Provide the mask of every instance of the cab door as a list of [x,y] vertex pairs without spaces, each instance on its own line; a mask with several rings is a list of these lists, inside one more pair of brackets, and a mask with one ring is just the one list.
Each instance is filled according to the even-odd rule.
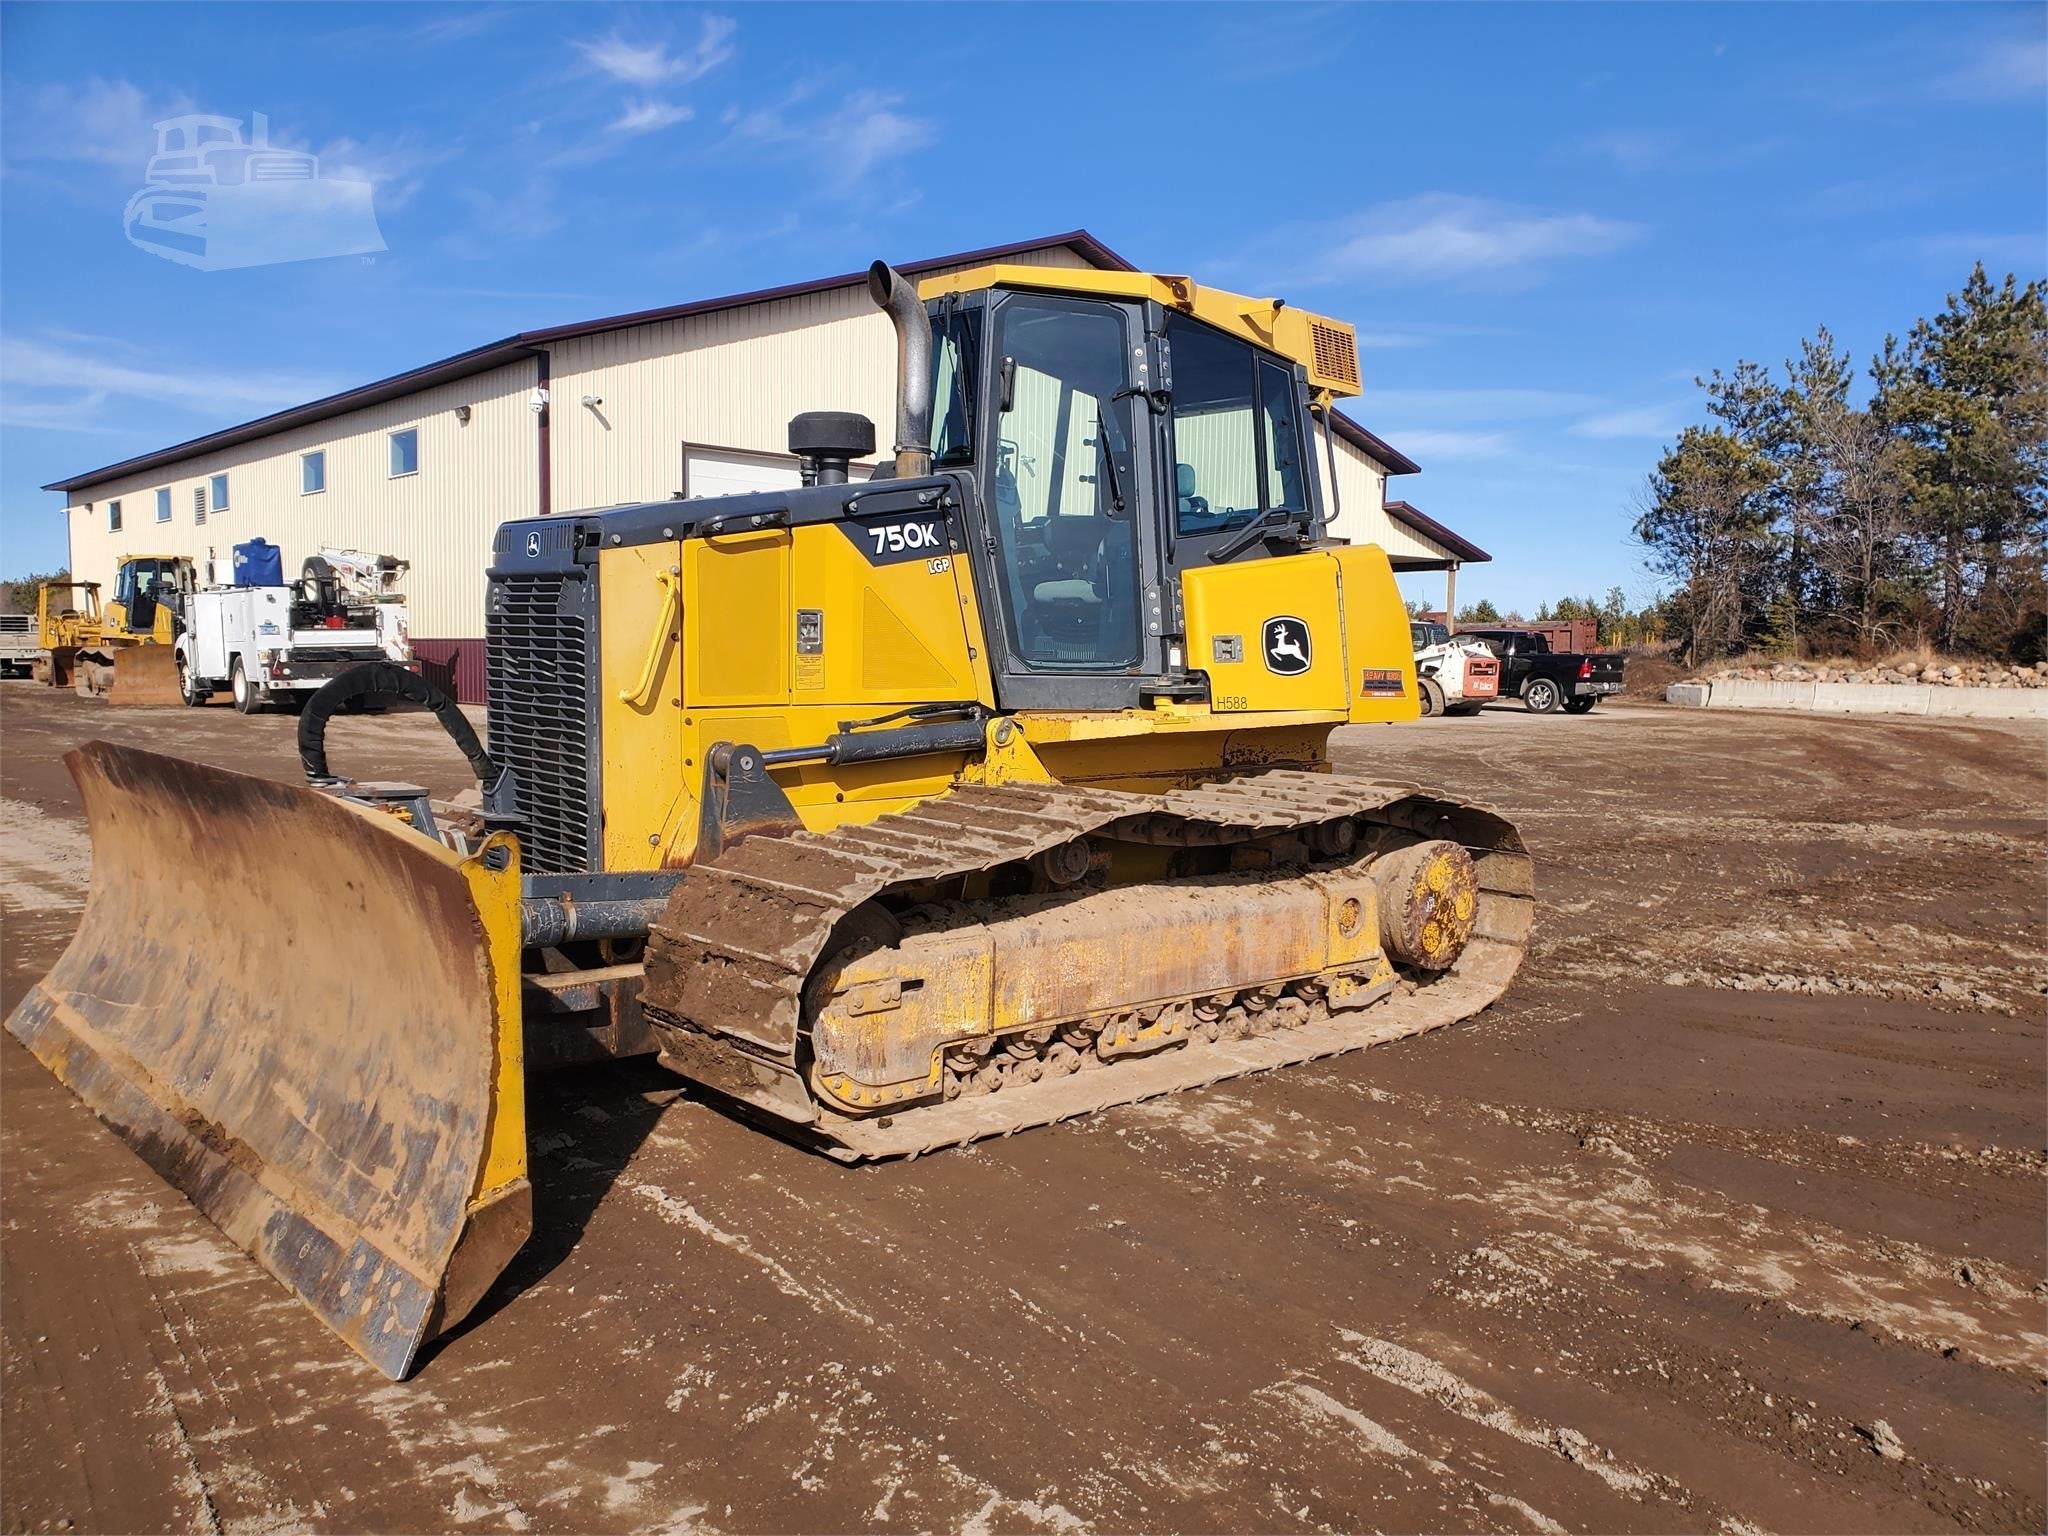
[[974,551],[989,631],[997,696],[1003,707],[1099,709],[1131,707],[1163,681],[1164,655],[1158,608],[1160,553],[1148,406],[1150,368],[1142,309],[1127,303],[998,290],[989,304],[988,406],[978,445],[985,533]]

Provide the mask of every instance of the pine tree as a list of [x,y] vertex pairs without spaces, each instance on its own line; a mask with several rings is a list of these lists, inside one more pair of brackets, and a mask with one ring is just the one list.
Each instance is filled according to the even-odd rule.
[[2016,557],[2026,563],[2015,586],[2037,586],[2039,551],[2048,499],[2048,296],[2041,281],[2019,287],[2011,274],[1994,287],[1980,261],[1941,314],[1917,322],[1904,344],[1889,336],[1872,366],[1875,417],[1905,445],[1902,464],[1916,527],[1933,555],[1939,599],[1936,641],[1947,650],[1972,639],[1997,643],[2000,624],[2010,625],[2018,599],[2004,588],[2008,564]]
[[1764,589],[1774,564],[1767,493],[1776,478],[1774,462],[1759,447],[1728,429],[1690,427],[1663,457],[1644,489],[1634,530],[1651,570],[1678,583],[1673,615],[1688,665],[1730,653],[1744,642],[1756,595]]
[[1786,638],[1795,646],[1815,613],[1831,607],[1834,595],[1825,589],[1826,570],[1816,548],[1829,469],[1816,443],[1816,422],[1847,408],[1852,373],[1848,351],[1837,351],[1831,334],[1824,324],[1813,338],[1802,341],[1799,358],[1785,362],[1786,386],[1779,392],[1771,426],[1777,479],[1771,491],[1774,513],[1782,522],[1784,545],[1783,589],[1779,601]]

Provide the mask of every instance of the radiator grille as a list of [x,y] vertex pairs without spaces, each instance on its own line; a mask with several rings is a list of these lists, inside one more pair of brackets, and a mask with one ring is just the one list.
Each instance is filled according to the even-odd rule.
[[1360,383],[1360,377],[1354,332],[1316,320],[1311,327],[1316,372],[1322,379],[1356,388]]
[[588,801],[589,663],[585,624],[576,613],[562,611],[564,578],[553,573],[498,578],[486,622],[486,663],[489,751],[517,777],[522,810],[529,822],[521,838],[527,868],[544,873],[588,873],[590,820]]

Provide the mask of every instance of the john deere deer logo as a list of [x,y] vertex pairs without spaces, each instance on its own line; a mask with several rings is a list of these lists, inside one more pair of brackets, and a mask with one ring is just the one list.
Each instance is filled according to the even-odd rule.
[[1277,616],[1266,621],[1263,631],[1263,652],[1265,664],[1269,671],[1282,676],[1295,676],[1310,670],[1312,650],[1309,628],[1303,620],[1292,616]]

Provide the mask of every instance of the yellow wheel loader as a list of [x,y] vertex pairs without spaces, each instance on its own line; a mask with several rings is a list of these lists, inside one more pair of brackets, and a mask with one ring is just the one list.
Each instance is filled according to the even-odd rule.
[[59,580],[42,582],[38,589],[38,630],[41,652],[31,664],[31,676],[47,685],[73,688],[83,697],[106,695],[114,705],[175,705],[182,702],[173,653],[183,599],[196,588],[193,562],[184,556],[132,555],[118,561],[115,596],[102,607],[98,582]]
[[[811,412],[790,424],[801,489],[574,513],[502,525],[487,570],[488,748],[421,678],[374,665],[328,683],[299,722],[305,789],[94,742],[71,755],[90,819],[96,868],[79,935],[8,1026],[151,1162],[367,1358],[394,1377],[483,1294],[529,1233],[524,1073],[549,1064],[648,1052],[736,1112],[844,1162],[915,1155],[1423,1032],[1474,1014],[1501,994],[1521,959],[1531,919],[1531,863],[1509,822],[1438,792],[1332,770],[1335,729],[1418,715],[1407,619],[1384,552],[1328,539],[1331,401],[1359,389],[1354,332],[1339,322],[1168,276],[993,266],[910,285],[878,263],[869,284],[900,337],[894,456],[868,481],[848,477],[876,440],[864,417]],[[327,718],[356,695],[392,691],[435,707],[480,781],[480,809],[458,810],[406,785],[346,781],[328,770]],[[193,896],[193,848],[239,917]]]

